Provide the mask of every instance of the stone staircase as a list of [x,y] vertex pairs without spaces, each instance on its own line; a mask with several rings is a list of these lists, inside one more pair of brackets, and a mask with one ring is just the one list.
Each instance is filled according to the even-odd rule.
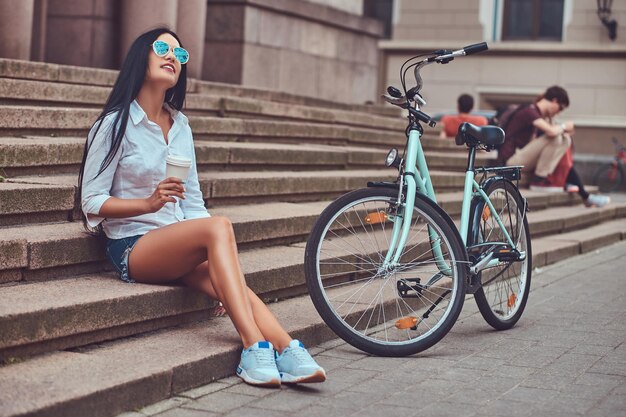
[[[178,286],[129,285],[119,281],[106,261],[101,243],[83,233],[75,190],[86,134],[106,98],[117,73],[111,71],[0,59],[0,174],[8,178],[0,184],[0,355],[0,416],[107,416],[146,405],[234,372],[240,349],[236,332],[227,318],[209,319],[207,310],[213,303],[202,295]],[[318,316],[306,294],[303,266],[305,240],[317,216],[332,199],[347,191],[365,186],[368,180],[393,180],[396,172],[381,164],[389,146],[404,146],[404,122],[396,108],[349,105],[269,91],[191,80],[185,113],[189,116],[195,141],[200,184],[212,215],[227,215],[234,223],[243,269],[250,287],[269,304],[290,333],[311,346],[333,337]],[[534,265],[538,267],[626,238],[626,204],[614,204],[602,209],[585,209],[575,195],[524,193],[529,201]],[[458,222],[466,152],[428,132],[423,141],[440,203]],[[494,155],[480,154],[481,163],[490,164]]]

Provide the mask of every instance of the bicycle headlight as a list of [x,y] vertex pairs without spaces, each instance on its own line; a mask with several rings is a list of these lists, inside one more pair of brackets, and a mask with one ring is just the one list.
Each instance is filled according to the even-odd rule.
[[396,167],[396,169],[399,165],[398,151],[396,148],[392,148],[388,153],[386,157],[385,164],[388,167]]

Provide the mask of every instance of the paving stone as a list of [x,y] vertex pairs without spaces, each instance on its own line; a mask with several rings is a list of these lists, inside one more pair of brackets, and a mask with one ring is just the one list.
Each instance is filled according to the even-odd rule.
[[543,370],[546,372],[552,374],[574,375],[577,376],[585,372],[597,362],[600,358],[600,356],[592,355],[584,355],[567,353],[559,357]]
[[225,414],[221,414],[222,416],[231,417],[281,417],[290,415],[288,412],[275,410],[265,409],[261,409],[253,407],[247,406],[235,409]]
[[254,407],[257,408],[290,412],[296,412],[319,401],[320,399],[316,392],[295,392],[292,390],[282,390],[274,395],[254,400]]
[[158,417],[206,417],[219,416],[220,414],[215,413],[204,410],[200,410],[185,408],[175,408],[158,415]]
[[470,356],[460,361],[455,367],[471,369],[481,371],[490,371],[495,368],[503,366],[506,363],[502,360],[491,358],[487,358],[479,356]]
[[179,393],[178,396],[192,399],[196,399],[214,392],[226,389],[233,385],[222,382],[224,380],[220,380],[212,383]]
[[606,361],[597,361],[589,370],[589,372],[604,374],[609,375],[613,375],[626,376],[626,367],[617,365]]
[[408,363],[413,361],[416,359],[397,358],[375,357],[370,357],[368,356],[362,359],[354,361],[346,365],[346,368],[353,368],[367,370],[379,371],[383,371],[395,368],[400,368],[404,367]]
[[520,383],[520,386],[532,388],[556,390],[575,382],[577,376],[569,375],[565,375],[559,374],[557,375],[544,372],[541,368]]
[[349,391],[368,393],[382,393],[386,395],[390,395],[398,393],[405,390],[408,387],[413,385],[411,381],[402,376],[398,376],[400,377],[390,380],[375,378],[369,379],[363,382],[356,384],[349,388]]
[[362,417],[380,417],[382,414],[386,417],[409,417],[416,414],[414,408],[403,407],[386,404],[372,404],[365,408],[360,410],[350,415]]
[[240,394],[252,396],[257,397],[264,397],[275,394],[277,392],[272,389],[260,389],[245,383],[241,383],[239,384],[235,384],[231,386],[224,389],[223,388],[223,392],[228,393]]
[[332,397],[331,401],[334,407],[346,409],[363,408],[367,408],[374,403],[382,400],[388,397],[388,393],[383,391],[375,392],[342,391]]
[[[327,371],[331,371],[337,368],[341,368],[350,363],[354,360],[343,358],[336,358],[331,356],[319,355],[315,357],[315,358],[319,365],[323,367]],[[312,355],[311,349],[308,349]]]
[[536,372],[536,369],[522,366],[501,365],[494,368],[484,373],[484,377],[493,377],[506,376],[512,378],[525,378],[531,375]]
[[326,350],[319,355],[324,356],[329,356],[341,358],[350,359],[356,360],[367,356],[367,354],[349,345],[342,345],[332,349]]
[[537,409],[533,407],[529,403],[507,400],[499,398],[493,401],[487,405],[480,408],[480,412],[475,415],[485,416],[502,417],[521,417],[535,415],[539,414]]
[[173,397],[151,405],[137,411],[149,416],[153,416],[157,414],[161,413],[170,409],[177,408],[189,402],[190,398],[178,397]]
[[457,403],[446,401],[442,401],[430,405],[420,410],[420,415],[426,415],[432,417],[438,417],[436,416],[447,417],[451,416],[460,417],[467,417],[476,415],[479,409],[479,406],[463,403]]
[[202,397],[195,401],[185,404],[183,408],[208,411],[218,413],[223,413],[245,405],[256,400],[257,398],[253,396],[232,393],[228,393],[223,391],[219,391],[207,396]]
[[557,395],[559,391],[519,386],[512,389],[502,396],[501,399],[521,402],[525,402],[533,404],[545,402]]
[[557,410],[563,412],[571,413],[571,415],[585,415],[589,409],[596,406],[595,405],[600,399],[593,399],[577,397],[569,394],[567,395],[559,394],[551,398],[541,405],[542,412],[549,413],[553,410]]
[[626,395],[610,395],[602,399],[594,406],[600,409],[610,411],[616,413],[623,413],[626,408]]

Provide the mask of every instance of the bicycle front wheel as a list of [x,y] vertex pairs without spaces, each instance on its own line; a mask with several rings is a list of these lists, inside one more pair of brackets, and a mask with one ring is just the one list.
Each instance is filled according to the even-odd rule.
[[[522,315],[528,299],[531,280],[532,259],[530,235],[523,200],[515,186],[509,182],[498,181],[490,184],[484,191],[491,201],[506,230],[511,239],[515,244],[515,249],[524,255],[523,260],[507,260],[507,252],[502,252],[499,256],[500,261],[496,266],[480,271],[481,288],[475,293],[475,300],[484,319],[493,327],[498,330],[508,329],[514,326]],[[474,223],[473,238],[470,245],[492,242],[507,242],[506,237],[490,209],[483,203],[476,206],[477,211],[472,218],[478,217],[478,224]],[[490,245],[485,245],[487,251]]]
[[601,166],[595,174],[594,177],[594,185],[598,186],[600,192],[611,192],[619,190],[624,180],[624,173],[621,167],[614,163]]
[[305,257],[305,272],[308,289],[315,307],[328,326],[344,340],[359,349],[379,356],[405,356],[425,350],[439,341],[452,327],[462,308],[465,293],[466,267],[465,255],[457,235],[439,212],[421,199],[417,199],[413,210],[410,233],[403,251],[397,263],[386,265],[385,259],[393,239],[393,224],[401,224],[403,207],[397,203],[398,194],[396,190],[369,188],[350,192],[330,204],[319,217],[308,239]]

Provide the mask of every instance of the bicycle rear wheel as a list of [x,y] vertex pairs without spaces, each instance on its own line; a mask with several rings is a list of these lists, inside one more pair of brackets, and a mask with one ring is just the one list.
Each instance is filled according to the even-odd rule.
[[624,173],[621,166],[612,163],[601,166],[595,174],[594,177],[594,185],[598,186],[600,192],[611,192],[619,190],[624,181]]
[[[494,207],[518,251],[525,254],[524,260],[506,260],[506,253],[502,253],[499,264],[494,267],[486,269],[480,272],[481,287],[475,294],[475,300],[484,319],[493,327],[498,330],[509,329],[515,325],[523,313],[528,299],[531,281],[532,261],[531,243],[528,224],[523,199],[514,185],[505,181],[498,181],[492,183],[484,190]],[[506,242],[505,235],[487,206],[483,201],[475,207],[475,211],[472,217],[474,228],[471,234],[470,246],[488,242]],[[489,250],[489,245],[485,245],[485,250]]]
[[[314,305],[325,322],[338,336],[359,349],[379,356],[405,356],[425,350],[439,341],[452,327],[462,308],[465,293],[466,261],[459,239],[443,216],[427,203],[418,198],[415,204],[410,233],[403,253],[397,264],[387,268],[382,265],[391,243],[394,222],[400,221],[402,208],[397,205],[397,190],[368,188],[350,192],[330,204],[319,217],[308,239],[305,257],[305,270],[307,285]],[[437,258],[433,250],[441,250],[441,258]],[[429,227],[436,234],[429,237]]]

